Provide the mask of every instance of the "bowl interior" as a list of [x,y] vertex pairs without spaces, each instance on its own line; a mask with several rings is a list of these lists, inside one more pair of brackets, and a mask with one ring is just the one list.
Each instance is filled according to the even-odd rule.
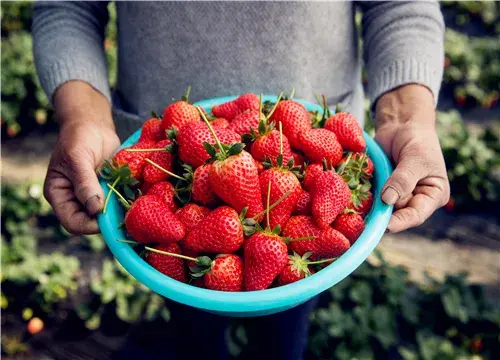
[[[140,282],[159,294],[177,302],[209,311],[234,316],[255,316],[282,311],[300,304],[339,282],[356,269],[370,254],[383,236],[392,212],[392,207],[385,205],[380,199],[380,190],[392,171],[389,160],[375,141],[365,133],[364,135],[367,142],[368,154],[375,166],[372,188],[374,201],[372,209],[366,218],[366,228],[354,245],[336,261],[319,272],[298,282],[277,288],[258,291],[234,293],[209,290],[199,288],[179,282],[164,275],[152,267],[136,253],[131,245],[116,240],[126,238],[125,232],[117,226],[123,221],[124,213],[115,196],[111,196],[106,213],[98,215],[98,221],[103,237],[111,251],[124,268]],[[212,106],[234,99],[236,97],[223,97],[200,101],[195,103],[209,112]],[[122,144],[121,148],[130,146],[138,141],[140,134],[140,128]],[[305,105],[308,110],[322,110],[320,106],[305,101],[297,100]],[[108,189],[104,180],[99,179],[106,196]],[[264,100],[276,101],[276,96],[265,96]]]

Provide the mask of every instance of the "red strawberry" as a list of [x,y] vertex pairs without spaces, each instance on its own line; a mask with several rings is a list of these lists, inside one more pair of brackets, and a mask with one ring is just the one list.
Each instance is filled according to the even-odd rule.
[[198,111],[195,106],[185,101],[177,101],[166,107],[164,111],[162,121],[162,125],[163,129],[167,130],[175,126],[179,130],[185,125],[191,122],[200,122],[200,116]]
[[168,182],[159,182],[150,186],[145,194],[149,195],[153,195],[157,196],[164,201],[164,202],[168,207],[171,212],[175,212],[177,209],[177,205],[175,201],[175,190],[172,184]]
[[[251,153],[254,158],[258,161],[263,162],[267,157],[271,160],[273,165],[276,166],[276,160],[280,152],[280,135],[279,131],[275,130],[271,130],[257,136],[251,147]],[[283,134],[282,141],[282,145],[283,163],[287,164],[288,162],[293,156],[288,139]]]
[[209,178],[210,169],[212,166],[212,164],[206,164],[199,167],[195,170],[193,174],[192,187],[191,191],[193,200],[198,203],[207,206],[214,206],[220,203],[220,199],[214,194]]
[[175,213],[179,219],[183,224],[187,234],[196,227],[211,211],[210,209],[197,205],[193,203],[187,203],[183,208],[179,209]]
[[202,220],[195,229],[190,232],[182,244],[185,248],[200,252],[217,253],[232,253],[239,249],[243,243],[243,227],[238,214],[235,210],[227,206],[222,206],[215,209]]
[[324,168],[322,164],[312,164],[307,166],[305,170],[305,174],[303,180],[303,185],[304,189],[310,192],[313,190],[313,186],[316,180],[316,178],[324,172]]
[[302,257],[298,255],[289,255],[289,259],[288,263],[282,271],[278,276],[277,280],[277,284],[280,286],[286,285],[300,280],[314,274],[314,270],[310,268],[307,259],[310,256],[307,254]]
[[283,228],[290,217],[297,203],[299,197],[302,191],[300,183],[295,175],[287,168],[278,167],[278,168],[273,167],[261,173],[259,177],[261,194],[262,194],[262,202],[266,203],[268,195],[268,188],[271,183],[269,204],[273,204],[290,191],[290,194],[276,206],[269,211],[269,225],[271,230],[278,225]]
[[244,270],[243,261],[239,256],[232,254],[225,254],[219,255],[213,260],[210,270],[203,275],[204,287],[208,289],[222,291],[243,291],[243,278]]
[[292,156],[294,160],[294,166],[298,167],[304,165],[304,158],[302,154],[296,152],[292,152]]
[[247,241],[245,245],[244,258],[245,290],[250,291],[267,289],[273,282],[276,277],[280,274],[287,263],[288,259],[288,251],[286,245],[280,236],[265,232],[258,232],[251,236]]
[[[166,255],[151,251],[146,254],[145,259],[149,264],[157,270],[166,275],[181,282],[186,283],[187,281],[186,270],[184,264],[184,260],[180,258]],[[182,251],[177,243],[171,243],[159,245],[156,249],[162,251],[182,255]]]
[[294,215],[312,215],[312,198],[309,192],[303,190],[300,195],[298,199],[297,203],[293,212]]
[[217,118],[211,121],[212,126],[217,126],[223,128],[227,128],[229,125],[229,121],[224,118]]
[[127,149],[146,149],[153,148],[157,144],[154,142],[145,140],[134,145],[128,148],[118,151],[113,157],[113,167],[121,167],[127,165],[130,170],[131,176],[137,180],[141,180],[143,175],[143,171],[145,163],[145,158],[149,156],[150,152],[135,152],[127,151]]
[[151,141],[158,142],[165,139],[166,135],[164,130],[161,125],[162,121],[156,118],[152,118],[143,123],[141,131],[141,135],[138,142],[147,141]]
[[232,130],[240,135],[249,134],[251,129],[257,130],[260,121],[263,117],[263,114],[260,113],[259,110],[248,110],[235,116],[229,125],[228,128]]
[[[174,158],[173,154],[171,152],[171,147],[173,144],[171,140],[166,139],[157,143],[154,147],[156,149],[165,149],[165,151],[156,151],[150,152],[149,159],[156,164],[169,171],[172,172],[172,165]],[[169,174],[161,170],[155,166],[150,163],[146,163],[144,166],[143,175],[145,181],[149,183],[154,183],[167,180],[170,176]]]
[[[196,168],[202,165],[210,157],[203,145],[204,142],[214,145],[215,141],[206,124],[202,122],[197,122],[195,123],[191,123],[179,130],[177,137],[179,157],[184,162]],[[220,141],[225,144],[235,143],[240,141],[241,137],[230,129],[213,126],[214,130]]]
[[367,215],[371,208],[373,203],[373,195],[370,190],[366,190],[366,191],[362,189],[363,185],[359,185],[358,188],[351,191],[351,199],[348,208],[357,211],[363,218]]
[[362,129],[352,114],[345,112],[341,112],[333,115],[328,118],[324,126],[324,128],[335,133],[339,142],[344,149],[355,152],[362,152],[366,146],[366,143],[364,139]]
[[300,138],[301,140],[301,147],[307,159],[314,163],[322,163],[325,158],[328,165],[335,166],[342,160],[342,148],[335,135],[330,131],[323,129],[311,129],[306,132],[303,132]]
[[256,165],[259,174],[262,173],[265,169],[264,165],[260,162],[254,159],[255,167]]
[[[196,258],[199,256],[198,252],[185,248],[182,247],[182,244],[180,244],[182,249],[183,254],[188,257],[195,258]],[[188,268],[190,268],[196,266],[196,261],[186,260],[186,264]]]
[[138,198],[132,205],[125,216],[125,225],[128,232],[134,240],[143,243],[161,243],[178,241],[182,239],[186,233],[183,225],[180,221],[170,210],[163,200],[157,196],[153,195],[145,195]]
[[[317,227],[312,217],[304,216],[297,216],[291,218],[283,231],[283,235],[288,238],[290,248],[298,254],[303,255],[309,252],[312,253],[311,259],[316,260],[330,258],[334,258],[339,256],[349,249],[350,243],[348,239],[338,231],[330,227],[323,229]],[[300,238],[314,236],[317,238],[305,240],[295,240]]]
[[[253,158],[248,152],[242,150],[242,143],[234,145],[226,151],[225,157],[218,153],[220,160],[216,160],[210,169],[210,180],[214,193],[227,204],[233,207],[236,211],[241,212],[243,208],[248,207],[247,216],[251,218],[264,211],[260,189],[258,171]],[[213,150],[214,155],[216,150]]]
[[312,212],[316,222],[320,228],[327,228],[335,219],[348,205],[351,197],[351,193],[349,188],[340,175],[331,170],[325,172],[319,176],[316,180],[312,194]]
[[277,124],[281,121],[284,134],[287,138],[291,146],[295,149],[301,149],[300,134],[309,130],[311,126],[309,114],[304,106],[297,102],[290,100],[279,101],[270,119]]
[[260,97],[255,94],[251,93],[247,93],[240,96],[232,102],[234,102],[239,108],[241,113],[247,110],[259,110],[260,104]]
[[221,117],[226,119],[230,121],[237,115],[241,112],[238,106],[232,101],[230,102],[229,102],[214,106],[212,109],[212,113],[217,117]]
[[365,224],[362,216],[351,210],[351,211],[348,210],[338,216],[333,225],[333,228],[337,230],[343,234],[349,241],[351,245],[356,241],[363,231],[365,227]]

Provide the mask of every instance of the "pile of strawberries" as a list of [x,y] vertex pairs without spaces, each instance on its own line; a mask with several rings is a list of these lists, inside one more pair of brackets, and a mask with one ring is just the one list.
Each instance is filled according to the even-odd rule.
[[352,115],[345,112],[330,113],[324,100],[322,112],[308,112],[302,104],[280,95],[276,103],[262,101],[262,97],[248,93],[230,102],[212,107],[210,114],[188,102],[186,97],[167,106],[162,116],[155,115],[144,123],[140,138],[135,145],[118,151],[102,170],[101,175],[107,180],[110,191],[106,200],[105,211],[111,194],[115,194],[126,210],[124,225],[130,238],[124,241],[139,244],[146,261],[162,273],[179,281],[208,289],[224,291],[250,291],[288,284],[310,276],[342,255],[359,237],[365,227],[364,218],[372,206],[371,182],[373,164],[366,154],[362,130]]

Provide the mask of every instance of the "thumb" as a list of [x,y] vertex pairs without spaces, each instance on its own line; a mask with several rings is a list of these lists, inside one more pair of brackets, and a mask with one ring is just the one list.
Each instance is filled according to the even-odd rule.
[[94,216],[102,210],[104,202],[104,193],[100,185],[95,171],[95,167],[93,161],[84,157],[80,157],[78,161],[71,161],[71,171],[69,175],[73,185],[75,195],[79,201],[85,208],[89,216]]
[[418,182],[419,181],[426,176],[424,167],[420,157],[412,156],[407,156],[402,158],[393,173],[384,186],[381,197],[384,202],[389,205],[394,205],[399,200],[405,198],[413,192]]

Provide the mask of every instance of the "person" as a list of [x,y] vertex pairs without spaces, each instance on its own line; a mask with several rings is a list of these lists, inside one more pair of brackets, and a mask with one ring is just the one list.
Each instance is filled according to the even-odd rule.
[[[435,111],[443,69],[443,21],[438,2],[120,2],[116,4],[118,24],[118,81],[112,94],[108,83],[106,60],[103,43],[108,14],[106,2],[37,2],[34,6],[33,28],[35,61],[41,84],[51,100],[60,125],[59,137],[50,162],[43,191],[62,224],[69,232],[86,234],[99,232],[95,216],[103,207],[103,192],[98,182],[96,170],[103,160],[111,156],[122,140],[138,128],[152,110],[160,113],[173,97],[178,97],[188,85],[193,85],[192,100],[248,92],[275,94],[281,90],[295,88],[297,98],[313,100],[313,93],[327,94],[329,104],[341,103],[362,122],[364,96],[361,78],[363,57],[368,77],[367,92],[376,123],[376,140],[397,166],[381,193],[383,202],[396,206],[387,230],[395,233],[421,224],[437,209],[448,202],[449,188],[445,165],[435,128]],[[315,301],[283,313],[255,320],[261,344],[254,347],[255,352],[287,360],[301,358],[307,343],[308,314]],[[214,330],[200,332],[192,347],[180,340],[178,358],[194,358],[197,353],[223,360],[225,351],[223,337],[224,320],[189,309],[179,309],[181,332],[205,327]],[[362,10],[362,57],[355,22],[356,5]]]

